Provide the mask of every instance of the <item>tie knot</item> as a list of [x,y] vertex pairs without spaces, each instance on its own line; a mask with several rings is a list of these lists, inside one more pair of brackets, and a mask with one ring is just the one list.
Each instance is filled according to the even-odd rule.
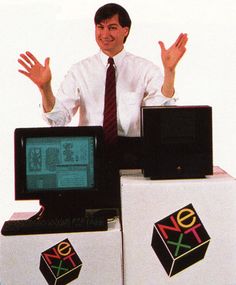
[[114,59],[111,57],[109,57],[108,60],[108,64],[111,65],[112,64],[113,66],[114,62]]

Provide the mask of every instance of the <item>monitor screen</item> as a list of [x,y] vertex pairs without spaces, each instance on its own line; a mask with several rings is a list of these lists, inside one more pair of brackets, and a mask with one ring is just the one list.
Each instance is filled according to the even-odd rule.
[[55,213],[65,213],[89,209],[114,208],[119,207],[119,196],[118,173],[109,167],[105,158],[102,127],[96,126],[88,127],[56,127],[34,128],[19,128],[15,130],[15,200],[26,200],[37,199],[46,208],[48,212]]
[[63,137],[48,137],[26,138],[26,185],[29,192],[39,191],[43,191],[51,189],[60,190],[58,189],[65,190],[78,189],[85,190],[93,188],[95,185],[94,169],[95,139],[91,136],[78,137],[74,136],[70,137],[65,136]]

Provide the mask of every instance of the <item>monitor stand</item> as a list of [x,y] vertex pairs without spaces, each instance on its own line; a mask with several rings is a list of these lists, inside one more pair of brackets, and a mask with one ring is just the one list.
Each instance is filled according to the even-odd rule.
[[68,201],[52,198],[54,199],[46,199],[40,200],[40,205],[41,207],[39,211],[33,216],[30,219],[38,220],[52,218],[72,218],[81,217],[85,216],[86,210],[87,209],[82,208],[77,204],[70,201]]

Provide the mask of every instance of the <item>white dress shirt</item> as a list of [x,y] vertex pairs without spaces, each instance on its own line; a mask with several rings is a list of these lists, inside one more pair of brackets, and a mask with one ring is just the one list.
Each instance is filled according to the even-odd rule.
[[[73,65],[65,77],[57,93],[55,105],[52,111],[48,113],[44,113],[44,117],[51,126],[65,126],[70,122],[74,114],[79,110],[79,125],[83,126],[94,125],[103,126],[103,121],[105,82],[108,56],[100,51],[98,54],[83,60]],[[159,68],[151,62],[145,59],[136,56],[124,50],[114,57],[116,72],[116,85],[117,107],[118,129],[118,135],[123,136],[140,136],[140,106],[166,105],[175,104],[175,99],[166,97],[161,93],[161,89],[163,82],[163,76]]]

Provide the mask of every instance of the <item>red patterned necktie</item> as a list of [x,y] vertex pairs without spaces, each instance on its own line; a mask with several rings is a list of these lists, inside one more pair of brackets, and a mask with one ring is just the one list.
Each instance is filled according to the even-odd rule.
[[104,131],[105,143],[109,145],[115,144],[117,141],[117,119],[116,98],[116,82],[115,71],[114,62],[113,58],[108,58],[108,62],[109,66],[107,70],[106,78],[105,93],[104,117],[103,126]]

